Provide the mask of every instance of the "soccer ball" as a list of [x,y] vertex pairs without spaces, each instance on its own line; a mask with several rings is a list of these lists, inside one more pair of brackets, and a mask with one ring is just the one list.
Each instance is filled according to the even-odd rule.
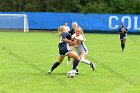
[[68,71],[67,75],[69,78],[73,78],[75,76],[75,72],[73,71]]

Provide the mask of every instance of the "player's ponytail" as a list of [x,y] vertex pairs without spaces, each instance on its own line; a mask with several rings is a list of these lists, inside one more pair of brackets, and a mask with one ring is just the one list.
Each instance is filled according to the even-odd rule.
[[82,35],[84,40],[82,41],[86,41],[86,39],[82,28],[79,26],[78,29],[80,29],[81,33],[81,35]]
[[61,26],[59,26],[57,32],[58,30],[58,35],[60,36],[62,32]]
[[86,41],[85,35],[84,34],[82,29],[81,32],[81,33],[83,37],[84,41]]

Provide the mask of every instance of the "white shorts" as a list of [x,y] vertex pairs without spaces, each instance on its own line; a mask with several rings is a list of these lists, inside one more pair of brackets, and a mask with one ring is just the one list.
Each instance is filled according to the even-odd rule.
[[88,53],[88,50],[83,48],[76,48],[76,53],[79,55],[84,52],[87,56]]

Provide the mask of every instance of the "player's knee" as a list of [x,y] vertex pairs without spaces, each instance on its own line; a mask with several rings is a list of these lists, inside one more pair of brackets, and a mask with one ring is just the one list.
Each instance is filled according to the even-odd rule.
[[80,57],[77,55],[76,59],[79,60],[80,60]]
[[58,62],[60,65],[62,61],[58,61]]

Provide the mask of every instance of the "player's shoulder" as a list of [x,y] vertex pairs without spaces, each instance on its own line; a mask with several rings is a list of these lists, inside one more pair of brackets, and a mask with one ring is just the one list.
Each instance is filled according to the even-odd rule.
[[66,32],[62,32],[61,36],[66,36],[68,34]]

